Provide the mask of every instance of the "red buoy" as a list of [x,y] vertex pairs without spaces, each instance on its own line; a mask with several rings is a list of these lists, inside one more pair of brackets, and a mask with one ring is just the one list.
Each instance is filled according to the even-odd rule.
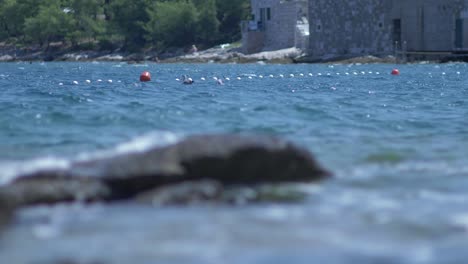
[[397,69],[393,69],[391,73],[393,75],[400,75],[400,71]]
[[140,76],[140,81],[143,82],[147,82],[151,81],[151,75],[148,71],[144,71]]

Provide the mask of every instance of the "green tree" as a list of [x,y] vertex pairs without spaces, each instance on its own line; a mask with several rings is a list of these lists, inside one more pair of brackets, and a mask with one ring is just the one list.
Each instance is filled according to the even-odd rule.
[[24,39],[24,24],[27,18],[31,17],[37,14],[37,6],[38,4],[36,0],[0,0],[0,34],[5,38],[17,38]]
[[99,36],[105,33],[105,28],[103,16],[103,10],[104,0],[70,0],[64,10],[72,16],[73,20],[73,26],[71,31],[67,33],[67,37],[72,43],[74,45],[81,41],[89,42],[91,40],[95,40]]
[[216,0],[217,9],[218,11],[217,15],[220,22],[221,23],[219,28],[221,35],[221,40],[224,42],[233,42],[238,40],[241,38],[241,34],[240,25],[241,21],[247,19],[250,14],[250,0]]
[[28,40],[41,44],[41,46],[47,45],[48,49],[51,41],[60,41],[64,40],[67,33],[72,27],[72,17],[67,13],[62,10],[59,0],[46,0],[39,7],[38,14],[32,17],[26,18],[24,26],[25,35]]
[[70,41],[73,45],[100,42],[100,46],[112,49],[119,46],[129,50],[138,50],[150,44],[163,48],[172,47],[184,47],[193,44],[207,46],[222,42],[232,42],[240,39],[240,21],[247,18],[250,13],[249,0],[0,0],[0,40],[12,39],[18,42],[31,43],[37,43],[48,46],[51,41]]
[[173,46],[178,47],[182,47],[194,43],[197,29],[197,14],[196,9],[192,1],[187,1],[179,0],[181,1],[157,2],[150,6],[147,10],[150,20],[145,27],[148,33],[148,39],[159,47],[164,48]]
[[217,13],[215,0],[198,0],[193,2],[194,3],[198,11],[197,31],[196,38],[196,43],[202,43],[206,45],[211,45],[217,41],[219,37],[218,35],[219,33],[218,29],[220,24],[217,18]]
[[110,11],[109,18],[111,29],[114,33],[121,35],[124,41],[124,48],[131,50],[137,50],[143,47],[146,43],[145,37],[146,33],[145,26],[150,20],[147,10],[150,5],[153,1],[149,0],[113,0],[108,2],[110,6]]

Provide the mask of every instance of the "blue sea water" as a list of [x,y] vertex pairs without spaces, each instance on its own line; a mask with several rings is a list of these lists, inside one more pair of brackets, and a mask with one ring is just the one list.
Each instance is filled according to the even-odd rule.
[[[186,135],[219,132],[271,134],[286,138],[310,150],[324,166],[335,174],[334,179],[317,185],[300,185],[308,195],[307,202],[292,205],[270,204],[247,206],[204,206],[184,208],[159,208],[121,204],[109,206],[80,204],[36,207],[19,211],[15,224],[3,234],[0,244],[0,263],[46,263],[71,259],[84,263],[243,263],[466,263],[468,238],[468,66],[464,63],[392,65],[388,64],[312,65],[161,64],[89,63],[0,63],[0,182],[6,183],[19,172],[46,166],[66,166],[69,160],[137,150],[151,145],[170,143]],[[140,83],[138,79],[141,71],[151,71],[153,82]],[[194,85],[182,85],[177,79],[186,74],[195,80]],[[394,67],[400,68],[400,77],[389,74]],[[217,85],[214,78],[222,78],[225,85]]]

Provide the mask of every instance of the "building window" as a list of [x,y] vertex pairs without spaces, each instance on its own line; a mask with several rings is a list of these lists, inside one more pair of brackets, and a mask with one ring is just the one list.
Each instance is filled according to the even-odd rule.
[[267,8],[266,10],[267,14],[267,20],[271,20],[271,8]]
[[315,28],[316,32],[322,32],[323,27],[322,26],[322,21],[319,19],[317,19],[314,24],[315,24]]
[[379,22],[378,26],[379,28],[383,28],[383,23],[381,22]]

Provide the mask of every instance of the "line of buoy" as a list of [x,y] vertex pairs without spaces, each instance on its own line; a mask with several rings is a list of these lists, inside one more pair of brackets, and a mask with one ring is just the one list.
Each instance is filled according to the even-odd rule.
[[[324,73],[320,72],[316,73],[295,73],[272,75],[274,74],[264,75],[247,74],[235,77],[219,77],[215,76],[211,77],[217,84],[224,84],[224,81],[239,80],[243,80],[243,76],[244,77],[249,80],[252,80],[256,78],[263,79],[267,77],[272,79],[275,78],[301,78],[309,76],[310,77],[321,77],[325,76],[330,77],[335,75],[338,76],[347,76],[354,75],[352,76],[367,75],[381,75],[381,73],[377,71],[351,71],[347,72],[334,72],[336,73],[328,72]],[[147,82],[151,81],[151,74],[147,71],[143,71],[140,76],[140,82]],[[396,68],[391,70],[390,74],[393,76],[397,76],[401,74],[399,69]],[[89,84],[93,83],[93,80],[87,79],[82,83]],[[73,85],[79,85],[80,81],[75,80],[70,83]],[[204,81],[210,79],[206,77],[200,77],[199,80]],[[446,72],[439,73],[443,76],[447,76],[450,74]],[[109,79],[105,82],[110,83],[114,83],[114,80]],[[101,83],[105,81],[101,79],[97,79],[96,82]],[[455,74],[457,75],[461,75],[461,71],[456,71]],[[179,77],[174,79],[178,82],[182,81]],[[429,72],[428,74],[432,77],[436,74]],[[60,86],[64,85],[64,81],[59,83]],[[184,79],[189,78],[186,75]],[[121,83],[121,80],[116,82]]]
[[[293,74],[292,73],[287,75],[281,74],[276,75],[278,76],[271,75],[273,74],[267,75],[268,78],[297,78],[311,76],[309,77],[320,76],[326,76],[330,77],[334,75],[331,73],[327,73],[323,74],[318,72],[315,76],[313,73],[303,74],[305,73]],[[351,75],[349,74],[358,75],[362,75],[371,74],[380,75],[380,73],[378,72],[374,72],[370,71],[368,72],[362,71],[360,72],[353,72],[351,73],[347,72],[343,73],[343,75]],[[216,81],[220,80],[224,80],[229,81],[232,79],[236,80],[240,80],[244,79],[240,76],[234,78],[226,77],[220,78],[222,77],[215,77],[217,76],[211,78]],[[247,79],[252,80],[255,78],[264,79],[266,76],[262,75],[250,75],[246,76]],[[205,77],[200,77],[201,82],[202,81],[206,81],[208,79]],[[341,76],[342,74],[336,71],[335,75],[337,76]],[[174,79],[177,81],[182,81],[178,78]]]

